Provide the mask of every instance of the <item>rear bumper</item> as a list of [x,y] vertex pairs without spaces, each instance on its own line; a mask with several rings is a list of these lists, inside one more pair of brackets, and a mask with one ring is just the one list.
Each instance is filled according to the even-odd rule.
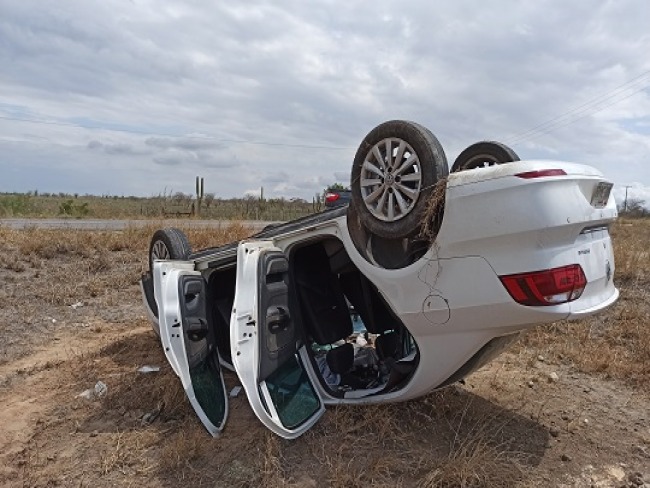
[[618,288],[613,288],[613,294],[609,298],[591,307],[583,309],[577,310],[573,310],[573,306],[567,320],[575,320],[583,318],[592,315],[601,311],[614,304],[618,299],[620,294]]

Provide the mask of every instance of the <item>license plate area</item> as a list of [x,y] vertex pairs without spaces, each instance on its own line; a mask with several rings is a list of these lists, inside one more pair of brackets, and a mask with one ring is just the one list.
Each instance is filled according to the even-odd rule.
[[606,206],[609,199],[610,194],[613,184],[606,182],[599,182],[596,186],[592,195],[591,201],[591,205],[596,208],[602,208]]

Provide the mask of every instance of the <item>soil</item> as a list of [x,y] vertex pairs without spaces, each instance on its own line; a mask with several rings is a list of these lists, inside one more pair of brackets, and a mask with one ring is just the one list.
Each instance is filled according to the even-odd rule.
[[[127,250],[79,255],[63,252],[44,255],[25,254],[18,248],[0,244],[5,266],[0,269],[0,486],[8,486],[193,486],[255,486],[259,485],[330,486],[547,486],[586,487],[650,486],[650,395],[647,388],[635,388],[622,381],[577,371],[571,364],[543,357],[530,348],[515,348],[460,384],[409,403],[383,406],[332,408],[310,432],[295,441],[285,441],[270,434],[254,416],[243,393],[231,399],[228,426],[218,438],[209,437],[194,415],[146,319],[137,282],[146,257]],[[495,468],[493,473],[482,471],[464,485],[451,475],[440,477],[452,467],[479,455],[477,438],[491,447],[478,460]],[[100,381],[107,386],[106,394],[88,399],[79,395]],[[160,371],[146,374],[136,371],[143,365],[160,366]],[[225,374],[228,388],[238,384],[235,374]],[[444,457],[447,468],[430,468]]]

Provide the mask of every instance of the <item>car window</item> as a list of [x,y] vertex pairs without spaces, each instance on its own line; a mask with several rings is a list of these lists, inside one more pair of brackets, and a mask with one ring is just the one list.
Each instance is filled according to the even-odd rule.
[[310,418],[320,407],[320,401],[314,390],[304,369],[296,356],[293,356],[269,376],[265,381],[266,386],[278,415],[284,427],[291,429],[295,428]]
[[351,315],[353,326],[353,332],[356,333],[363,333],[367,332],[367,330],[359,314],[354,313]]
[[189,371],[195,396],[205,414],[208,418],[215,426],[219,426],[223,423],[226,412],[226,405],[225,390],[221,381],[215,381],[215,378],[220,379],[220,372],[214,362],[205,360]]

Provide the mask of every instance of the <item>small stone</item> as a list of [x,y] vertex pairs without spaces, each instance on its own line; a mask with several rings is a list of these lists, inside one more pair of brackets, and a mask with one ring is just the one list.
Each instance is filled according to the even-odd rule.
[[533,388],[534,386],[534,382],[532,381],[528,381],[527,385],[529,388]]
[[551,372],[550,374],[549,372],[548,378],[549,382],[557,382],[559,379],[559,377],[557,373],[555,372]]
[[537,358],[538,361],[542,362],[546,361],[545,360],[544,356],[540,355],[538,355]]
[[95,430],[93,431],[89,434],[91,438],[92,437],[97,437],[98,433],[98,432],[99,431]]
[[590,424],[589,423],[589,419],[585,418],[584,420],[583,418],[583,423],[586,425]]
[[622,482],[625,477],[625,472],[620,467],[616,466],[611,466],[607,471],[610,477],[614,478],[615,480],[620,482],[621,480]]
[[160,408],[156,408],[158,409],[155,409],[151,412],[146,413],[142,416],[141,423],[143,425],[148,425],[152,423],[157,419],[160,414]]
[[569,462],[573,459],[567,454],[562,454],[561,459],[564,462]]
[[556,438],[559,436],[560,432],[560,430],[556,427],[551,427],[549,431],[549,432],[552,437]]
[[565,421],[571,420],[570,419],[570,418],[568,414],[565,413],[561,415],[561,419]]
[[630,473],[628,477],[628,481],[633,485],[638,487],[643,486],[644,482],[643,475],[639,472]]

